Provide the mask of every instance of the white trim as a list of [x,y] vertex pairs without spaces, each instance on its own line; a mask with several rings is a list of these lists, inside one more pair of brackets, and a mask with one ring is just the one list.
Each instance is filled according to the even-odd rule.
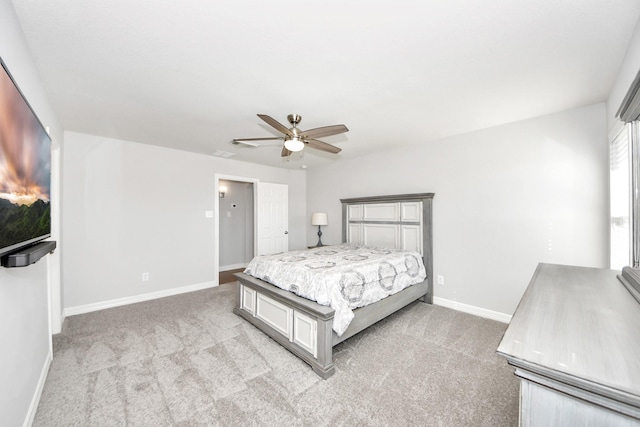
[[57,250],[53,253],[47,256],[47,270],[49,290],[49,311],[50,333],[57,334],[61,332],[63,320],[62,316],[61,283],[61,268],[60,264],[61,260],[60,217],[60,205],[61,207],[60,194],[61,182],[60,178],[61,170],[60,168],[61,164],[60,160],[61,150],[59,146],[51,149],[51,197],[52,201],[51,210],[51,239],[57,241]]
[[120,306],[137,303],[170,296],[201,290],[218,286],[217,280],[186,286],[174,288],[122,298],[73,307],[68,307],[64,309],[64,317],[80,314],[87,313]]
[[219,269],[220,272],[232,270],[242,268],[246,268],[248,264],[246,263],[239,263],[237,264],[233,264],[224,266],[220,266]]
[[433,302],[434,304],[481,317],[505,323],[509,323],[511,321],[512,315],[510,315],[494,311],[454,301],[438,297],[434,297]]
[[[51,255],[45,257],[46,261],[47,273],[47,318],[48,340],[49,354],[53,352],[53,333],[59,333],[60,331],[53,332],[53,324],[54,320],[52,316],[52,296],[54,292],[52,288],[52,277],[50,273],[51,271]],[[56,316],[58,320],[61,316]]]
[[34,420],[35,416],[44,387],[47,377],[50,366],[53,359],[53,355],[51,350],[49,350],[43,366],[41,372],[37,385],[35,390],[25,419],[22,427],[30,427]]

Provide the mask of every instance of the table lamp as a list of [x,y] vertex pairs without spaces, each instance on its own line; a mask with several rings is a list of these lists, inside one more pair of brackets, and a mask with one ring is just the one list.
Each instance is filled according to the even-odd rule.
[[318,242],[317,246],[320,247],[320,246],[324,246],[321,240],[322,233],[321,230],[321,226],[325,226],[328,225],[328,218],[327,213],[313,213],[312,216],[311,220],[311,224],[315,226],[317,225],[318,227]]

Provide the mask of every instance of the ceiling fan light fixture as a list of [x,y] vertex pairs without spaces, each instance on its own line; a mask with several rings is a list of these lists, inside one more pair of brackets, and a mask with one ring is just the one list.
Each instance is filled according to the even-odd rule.
[[303,150],[304,146],[304,144],[302,140],[301,140],[297,137],[292,137],[291,139],[287,139],[284,143],[285,148],[290,151],[293,152],[297,152]]

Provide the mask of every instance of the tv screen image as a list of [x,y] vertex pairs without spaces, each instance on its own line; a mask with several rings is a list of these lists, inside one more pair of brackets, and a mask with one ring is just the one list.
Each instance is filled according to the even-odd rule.
[[0,73],[0,256],[17,250],[21,248],[49,237],[51,232],[50,195],[51,169],[51,139],[19,89],[8,70],[4,62],[0,59],[1,68]]

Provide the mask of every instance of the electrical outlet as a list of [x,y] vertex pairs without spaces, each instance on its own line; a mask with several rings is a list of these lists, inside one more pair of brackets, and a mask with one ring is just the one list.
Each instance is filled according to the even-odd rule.
[[444,285],[445,284],[444,277],[443,275],[437,275],[437,284],[442,285]]
[[147,272],[143,272],[142,275],[142,280],[143,282],[148,281],[149,281],[149,273]]

